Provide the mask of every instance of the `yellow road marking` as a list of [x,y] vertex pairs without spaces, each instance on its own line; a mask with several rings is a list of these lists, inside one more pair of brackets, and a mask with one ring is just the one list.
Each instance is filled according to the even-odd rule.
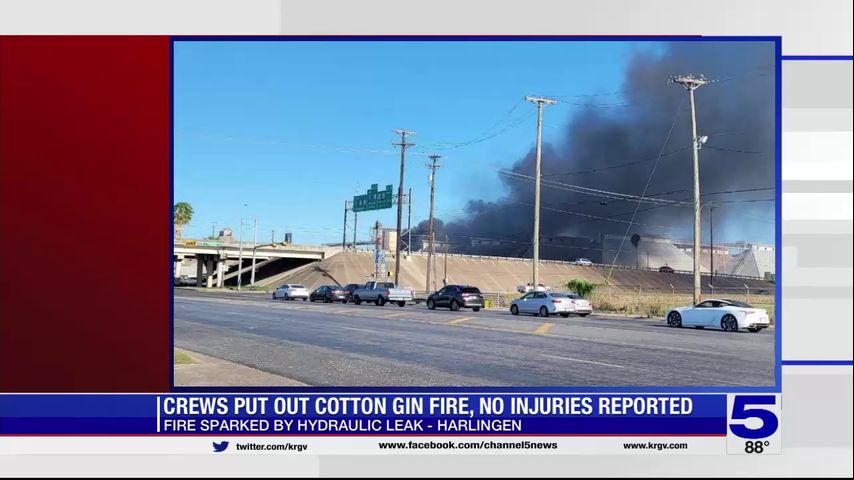
[[472,319],[475,317],[462,317],[455,319],[448,322],[446,323],[453,325],[458,324]]
[[405,316],[409,314],[410,313],[395,313],[397,314],[392,314],[386,315],[382,318],[395,318]]
[[545,322],[547,323],[544,323],[534,331],[534,335],[543,335],[547,333],[554,325],[554,323],[549,322]]

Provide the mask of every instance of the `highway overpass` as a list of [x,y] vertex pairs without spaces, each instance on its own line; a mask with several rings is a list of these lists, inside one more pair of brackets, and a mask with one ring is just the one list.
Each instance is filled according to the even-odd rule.
[[[305,263],[324,260],[341,251],[340,247],[278,243],[259,243],[212,240],[180,239],[175,241],[173,248],[173,276],[179,276],[181,263],[189,259],[195,260],[196,270],[196,286],[223,287],[227,279],[235,276],[240,272],[248,280],[251,273],[251,261],[254,253],[257,269],[280,259],[300,260]],[[237,268],[242,257],[242,268]]]

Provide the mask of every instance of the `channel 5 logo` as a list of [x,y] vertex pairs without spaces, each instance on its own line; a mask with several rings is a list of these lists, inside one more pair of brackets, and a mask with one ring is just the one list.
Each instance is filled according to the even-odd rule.
[[733,400],[730,418],[729,429],[732,434],[743,439],[761,439],[770,437],[776,433],[779,427],[779,419],[776,412],[779,411],[778,398],[774,395],[736,395]]

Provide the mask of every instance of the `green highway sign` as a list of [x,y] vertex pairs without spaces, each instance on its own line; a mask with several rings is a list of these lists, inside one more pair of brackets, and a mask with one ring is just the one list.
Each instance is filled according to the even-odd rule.
[[378,191],[378,184],[372,184],[370,188],[365,195],[357,195],[353,197],[353,211],[358,212],[383,209],[387,209],[392,207],[393,199],[392,185],[387,185],[384,191]]

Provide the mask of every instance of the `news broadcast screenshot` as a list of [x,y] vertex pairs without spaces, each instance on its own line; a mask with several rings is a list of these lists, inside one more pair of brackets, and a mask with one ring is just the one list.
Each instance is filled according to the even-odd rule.
[[0,6],[0,477],[589,477],[852,477],[852,237],[852,124],[852,2],[839,0],[794,3],[725,0],[705,4],[665,1],[394,2],[390,1],[13,0]]

